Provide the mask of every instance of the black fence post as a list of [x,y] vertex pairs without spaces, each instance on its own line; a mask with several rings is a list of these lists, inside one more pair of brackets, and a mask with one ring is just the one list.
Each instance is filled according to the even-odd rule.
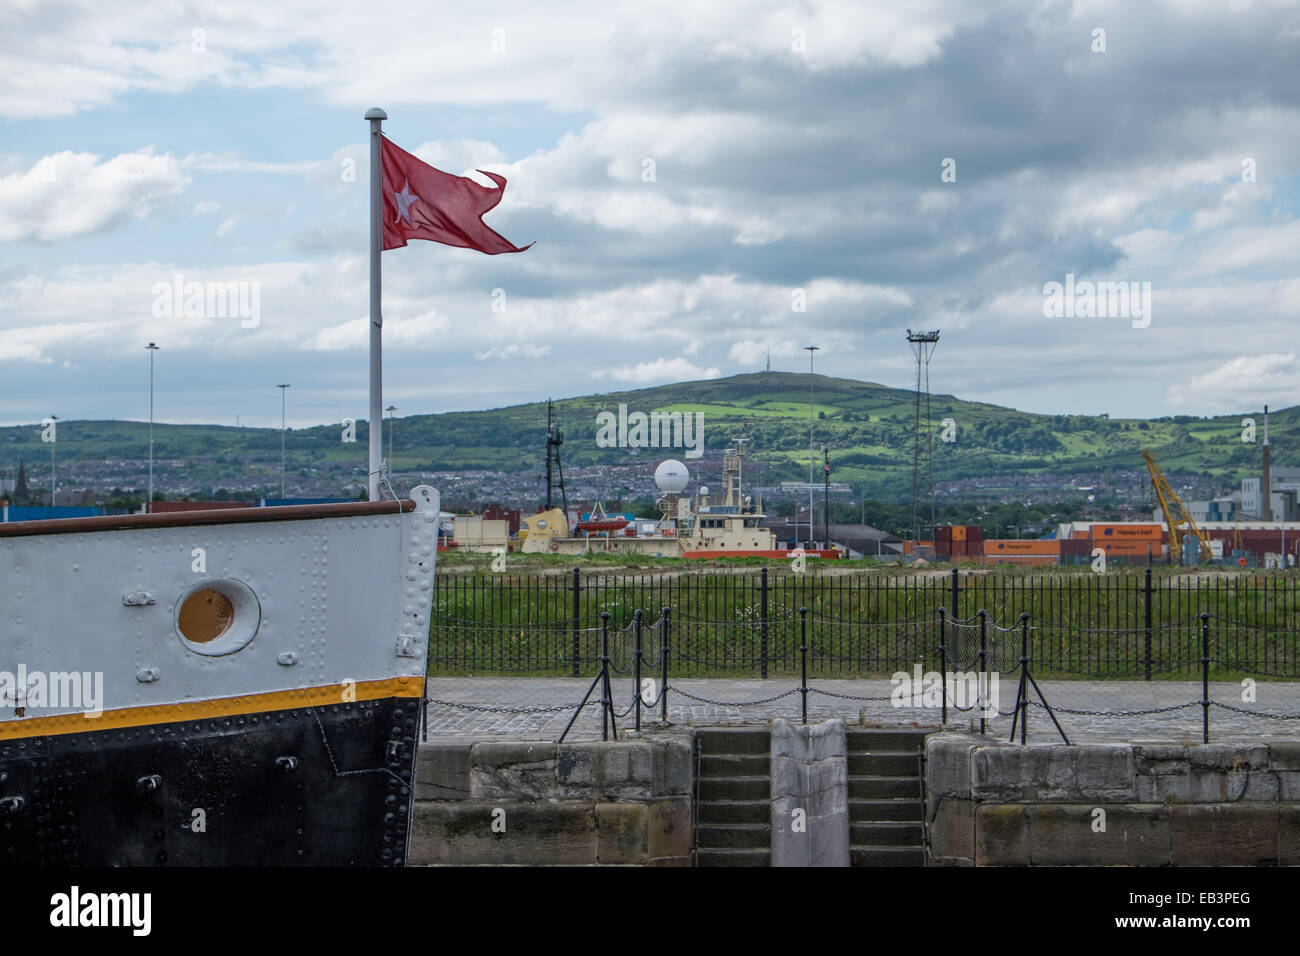
[[769,617],[768,569],[764,566],[760,572],[761,607],[760,614],[760,656],[761,676],[764,680],[768,677]]
[[661,720],[665,725],[668,721],[668,702],[669,660],[670,649],[669,638],[669,624],[671,608],[665,605],[661,610],[662,625],[661,650]]
[[960,616],[958,611],[959,603],[959,571],[957,567],[953,567],[951,571],[951,599],[952,615],[956,618]]
[[642,642],[643,612],[639,607],[635,612],[634,617],[635,648],[634,655],[635,730],[639,733],[641,726],[642,685],[641,684],[643,648]]
[[946,633],[945,608],[941,606],[938,610],[939,620],[939,649],[941,688],[942,693],[941,704],[941,723],[946,726],[947,720],[946,662]]
[[801,681],[802,709],[802,723],[807,724],[807,665],[806,616],[809,609],[805,606],[801,606],[799,610],[801,625],[801,643],[800,647],[801,661]]
[[1201,612],[1200,617],[1202,624],[1201,642],[1202,696],[1201,704],[1203,712],[1203,743],[1209,744],[1209,711],[1210,707],[1209,692],[1209,666],[1210,662],[1209,649],[1209,612]]
[[1152,681],[1152,573],[1150,565],[1150,557],[1148,557],[1148,565],[1145,570],[1144,623],[1144,672],[1146,681]]
[[[979,621],[979,639],[978,670],[977,681],[982,679],[987,681],[986,625],[987,615],[985,609],[980,609],[978,613]],[[986,708],[980,707],[980,733],[984,735],[986,728]]]
[[572,588],[573,592],[572,607],[573,655],[572,673],[574,677],[580,676],[580,657],[581,653],[580,642],[580,568],[575,566],[572,573]]
[[601,702],[602,716],[602,740],[608,740],[608,721],[612,706],[612,700],[609,692],[608,669],[610,663],[608,641],[608,632],[610,616],[609,612],[601,612],[601,685],[602,698]]
[[[1020,730],[1022,747],[1026,742],[1029,706],[1028,693],[1029,673],[1028,626],[1029,616],[1027,612],[1022,612],[1021,616],[1022,638],[1022,646],[1020,662],[1022,670],[1021,681],[1025,691],[1021,698],[1021,719]],[[983,727],[983,709],[981,715],[981,727]]]

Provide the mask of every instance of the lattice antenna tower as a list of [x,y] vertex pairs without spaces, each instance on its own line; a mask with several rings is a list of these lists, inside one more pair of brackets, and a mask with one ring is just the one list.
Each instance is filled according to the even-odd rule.
[[917,378],[913,454],[911,535],[914,543],[921,540],[919,521],[923,514],[922,503],[928,497],[930,508],[930,527],[934,527],[935,511],[932,453],[933,436],[931,422],[930,391],[928,371],[929,361],[940,338],[940,331],[917,332],[907,329],[907,339],[917,360]]
[[554,508],[553,497],[554,491],[558,490],[566,517],[568,514],[568,506],[560,453],[560,448],[563,443],[562,431],[554,424],[553,403],[548,399],[547,445],[546,454],[546,509]]

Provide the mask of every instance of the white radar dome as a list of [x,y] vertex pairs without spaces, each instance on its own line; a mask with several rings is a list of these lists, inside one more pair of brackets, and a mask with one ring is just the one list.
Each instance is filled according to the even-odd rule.
[[689,473],[685,465],[681,461],[670,459],[660,463],[655,470],[654,479],[658,490],[664,493],[675,494],[684,490],[689,480]]

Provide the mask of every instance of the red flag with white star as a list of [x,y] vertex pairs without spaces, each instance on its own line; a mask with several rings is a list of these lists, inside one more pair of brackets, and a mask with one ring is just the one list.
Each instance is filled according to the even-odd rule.
[[481,217],[496,206],[503,196],[506,180],[499,174],[478,170],[496,184],[496,188],[480,185],[472,180],[439,171],[382,137],[382,249],[404,247],[409,239],[423,239],[476,250],[488,254],[524,251],[531,246],[517,247],[486,225]]

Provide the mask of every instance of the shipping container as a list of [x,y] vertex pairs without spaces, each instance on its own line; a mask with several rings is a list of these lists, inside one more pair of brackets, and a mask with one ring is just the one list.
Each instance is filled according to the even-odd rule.
[[[979,543],[983,541],[983,531],[982,526],[976,525],[967,525],[967,542]],[[979,548],[970,553],[975,554],[980,553]]]
[[983,542],[983,555],[1060,555],[1060,541],[1053,539],[1035,539],[1031,540],[1013,539],[990,539]]
[[967,539],[967,528],[963,525],[956,525],[951,528],[951,537],[953,541],[958,541],[965,542]]
[[1091,529],[1093,541],[1099,543],[1111,541],[1152,541],[1159,542],[1163,528],[1161,524],[1126,524],[1094,524]]
[[994,566],[1001,564],[1010,565],[1043,566],[1051,566],[1059,564],[1060,560],[1058,555],[1034,554],[985,554],[980,560],[983,565]]
[[1160,558],[1162,548],[1158,541],[1121,541],[1108,541],[1092,542],[1093,547],[1102,549],[1108,557],[1120,556],[1145,558],[1149,551],[1154,558]]

